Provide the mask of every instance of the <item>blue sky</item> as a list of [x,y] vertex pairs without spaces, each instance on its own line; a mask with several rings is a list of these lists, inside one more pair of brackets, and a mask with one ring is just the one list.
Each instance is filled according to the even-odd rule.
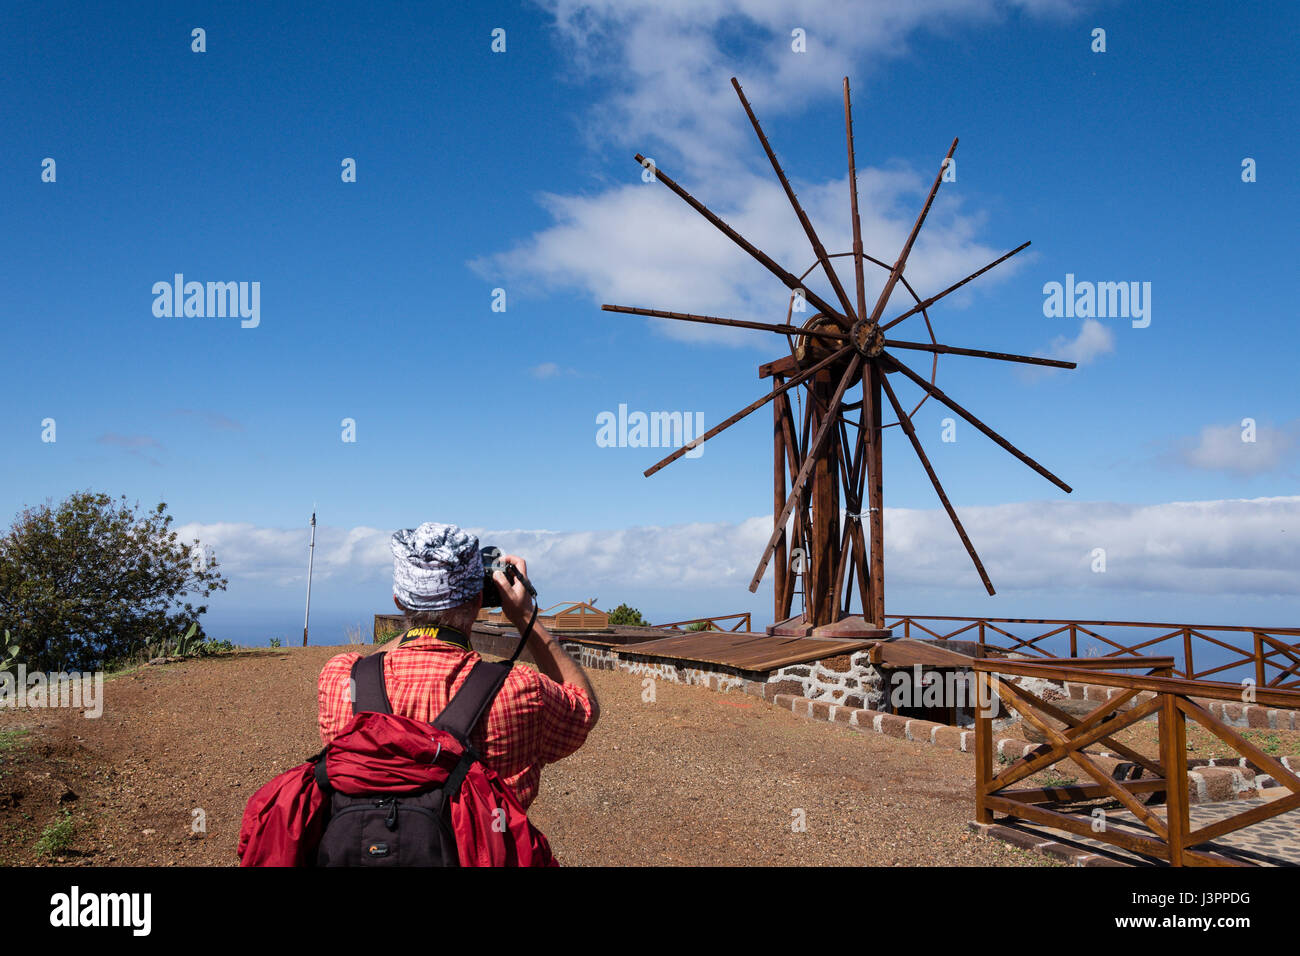
[[[1296,10],[1289,5],[923,2],[901,12],[889,3],[563,3],[431,5],[148,4],[111,12],[58,4],[0,14],[3,233],[0,238],[7,386],[0,513],[88,487],[168,504],[222,559],[233,581],[211,618],[246,639],[299,626],[307,516],[320,513],[317,602],[326,641],[342,620],[363,620],[386,602],[384,535],[423,520],[457,521],[530,553],[545,599],[630,600],[662,618],[751,608],[767,621],[771,595],[744,590],[771,522],[769,418],[761,412],[649,480],[640,474],[663,450],[597,446],[596,415],[619,408],[700,412],[709,427],[763,392],[755,366],[783,354],[785,340],[761,332],[715,333],[599,312],[601,301],[781,321],[786,291],[632,162],[639,150],[796,273],[813,260],[727,81],[736,74],[831,251],[849,248],[841,78],[851,76],[867,252],[891,262],[952,137],[959,136],[957,182],[945,184],[907,271],[921,295],[931,294],[1029,238],[1031,249],[930,311],[941,343],[1078,358],[1078,371],[1036,375],[974,358],[941,358],[938,384],[1077,489],[1067,497],[964,425],[942,444],[943,409],[927,403],[914,422],[1002,593],[987,599],[898,430],[886,440],[887,584],[891,610],[1296,623],[1300,524],[1293,245],[1299,188],[1286,165],[1297,152]],[[1070,273],[1082,280],[1151,283],[1151,325],[1045,317],[1043,286]],[[151,286],[181,272],[190,280],[260,282],[260,325],[229,318],[155,317]],[[1173,502],[1199,502],[1196,521],[1168,517]],[[1092,547],[1112,556],[1105,577],[1087,569]],[[1241,419],[1257,421],[1257,442],[1239,441]],[[791,29],[807,31],[807,53],[791,51]],[[205,29],[207,52],[191,52],[192,28]],[[343,158],[356,159],[357,182],[340,180]],[[57,442],[40,441],[45,418],[57,421]],[[1241,181],[1244,158],[1256,160],[1257,182]],[[1095,27],[1106,30],[1106,52],[1090,51]],[[492,289],[506,289],[506,312],[492,311]],[[41,182],[44,158],[56,160],[56,182]],[[341,441],[343,418],[356,421],[356,442]],[[496,27],[506,30],[506,52],[491,52]]]

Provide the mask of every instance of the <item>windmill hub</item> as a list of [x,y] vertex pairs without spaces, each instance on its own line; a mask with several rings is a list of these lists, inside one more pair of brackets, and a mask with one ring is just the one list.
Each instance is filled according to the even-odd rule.
[[800,363],[810,359],[819,360],[836,350],[824,339],[815,335],[808,334],[809,331],[837,332],[842,334],[843,327],[838,320],[819,312],[802,325],[803,333],[796,338],[793,354]]
[[856,321],[850,333],[852,345],[865,357],[874,358],[883,353],[885,340],[884,333],[877,322],[864,319]]

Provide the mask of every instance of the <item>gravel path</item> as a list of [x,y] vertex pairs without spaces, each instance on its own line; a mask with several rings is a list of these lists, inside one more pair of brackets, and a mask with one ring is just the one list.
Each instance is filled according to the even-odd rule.
[[[541,793],[530,814],[567,865],[1049,865],[1046,859],[969,835],[973,757],[801,718],[747,697],[657,682],[654,702],[645,702],[642,679],[619,672],[597,671],[591,676],[603,705],[602,719],[583,750],[543,772]],[[315,720],[315,679],[324,660],[345,648],[313,648],[252,653],[136,670],[105,683],[106,713],[96,721],[57,711],[0,713],[0,733],[26,728],[0,750],[0,863],[42,863],[33,848],[43,828],[70,811],[77,835],[54,862],[85,865],[232,865],[240,815],[249,796],[267,779],[320,749]],[[192,832],[196,808],[206,817],[206,834]]]

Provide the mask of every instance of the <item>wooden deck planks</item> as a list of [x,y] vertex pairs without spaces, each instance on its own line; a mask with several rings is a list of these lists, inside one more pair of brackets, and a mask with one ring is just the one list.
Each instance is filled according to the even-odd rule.
[[872,661],[888,668],[905,668],[917,665],[936,667],[969,667],[973,657],[945,648],[908,638],[900,638],[892,641],[879,643],[872,652]]

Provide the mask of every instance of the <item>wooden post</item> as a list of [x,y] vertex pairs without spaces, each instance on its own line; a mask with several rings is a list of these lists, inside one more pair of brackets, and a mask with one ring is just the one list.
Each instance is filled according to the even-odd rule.
[[[818,626],[834,623],[835,609],[831,602],[831,579],[834,572],[833,547],[834,523],[832,519],[835,496],[832,486],[838,479],[838,472],[832,457],[838,444],[831,438],[820,450],[812,472],[812,535],[805,575],[806,603],[808,610],[807,623]],[[820,429],[828,417],[839,413],[829,405],[834,387],[830,372],[822,372],[815,377],[812,392],[814,408],[813,430]]]
[[869,556],[872,608],[863,610],[865,615],[875,627],[885,627],[883,553],[883,513],[882,442],[883,438],[880,377],[885,374],[878,362],[866,362],[863,377],[864,405],[863,409],[864,427],[868,427],[870,439],[867,449],[867,495],[869,510],[870,552]]
[[976,801],[976,823],[991,824],[994,820],[992,811],[986,806],[985,796],[992,779],[992,724],[991,707],[992,695],[989,674],[978,670],[975,674],[977,688],[975,714]]
[[1190,830],[1190,817],[1189,813],[1185,715],[1177,706],[1177,695],[1164,692],[1160,717],[1160,733],[1162,749],[1162,760],[1167,786],[1167,800],[1166,811],[1168,834],[1169,861],[1172,866],[1184,866],[1185,841]]
[[1253,632],[1256,676],[1256,686],[1261,687],[1265,686],[1265,672],[1262,635],[1259,631]]
[[[783,394],[773,401],[773,421],[774,461],[773,484],[774,522],[778,520],[786,500],[785,472],[786,468],[786,453],[783,420],[783,403],[786,399]],[[787,584],[789,542],[783,530],[775,555],[774,582],[774,622],[779,622],[789,615],[782,612]],[[781,385],[785,379],[780,376],[773,376],[773,387]]]

